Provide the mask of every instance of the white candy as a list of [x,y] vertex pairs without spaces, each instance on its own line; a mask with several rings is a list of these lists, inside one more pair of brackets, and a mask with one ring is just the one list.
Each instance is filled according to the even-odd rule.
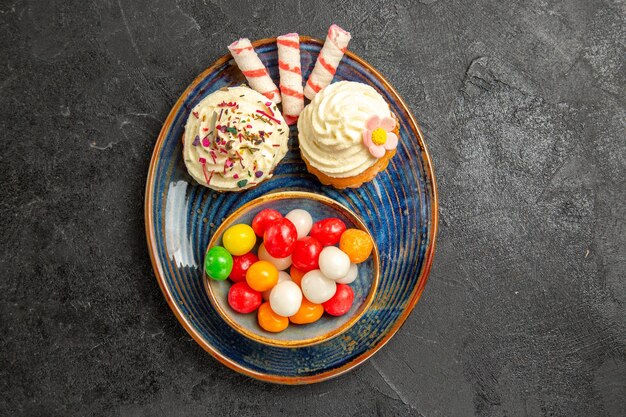
[[[292,279],[288,273],[283,271],[279,271],[278,280],[277,284],[282,282],[285,281],[292,281]],[[268,301],[270,298],[270,294],[272,290],[271,288],[270,290],[264,291],[262,295],[264,301]]]
[[289,220],[293,223],[296,228],[297,232],[297,238],[300,239],[308,235],[311,229],[313,224],[313,220],[310,214],[306,210],[300,209],[295,209],[286,214],[285,218]]
[[350,259],[348,255],[335,246],[326,246],[321,252],[319,256],[319,268],[326,277],[331,279],[336,280],[346,277],[350,268]]
[[352,263],[346,276],[340,279],[336,280],[337,283],[342,284],[350,284],[356,280],[358,273],[358,268],[356,264]]
[[258,257],[260,260],[264,260],[269,262],[273,264],[279,271],[285,270],[290,267],[292,263],[292,259],[291,255],[287,257],[283,258],[275,258],[270,255],[266,250],[263,244],[261,244],[258,250]]
[[336,282],[324,276],[320,270],[314,270],[306,273],[303,277],[301,283],[302,291],[305,297],[311,302],[317,304],[324,303],[334,296],[336,289]]
[[285,317],[291,316],[297,313],[301,305],[302,299],[302,293],[298,285],[291,281],[284,281],[277,284],[271,291],[269,300],[271,309],[278,315]]

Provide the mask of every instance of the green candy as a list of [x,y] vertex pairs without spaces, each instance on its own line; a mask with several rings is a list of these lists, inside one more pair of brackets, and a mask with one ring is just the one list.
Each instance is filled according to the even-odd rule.
[[232,270],[233,264],[233,259],[231,254],[223,247],[219,246],[215,246],[208,251],[205,258],[205,270],[207,275],[214,280],[224,280],[228,277]]

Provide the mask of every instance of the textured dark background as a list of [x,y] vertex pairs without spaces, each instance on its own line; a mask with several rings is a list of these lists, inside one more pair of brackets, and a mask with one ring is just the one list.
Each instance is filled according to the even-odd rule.
[[[603,0],[547,1],[451,0],[338,2],[310,0],[284,6],[276,3],[221,1],[23,1],[3,1],[0,10],[0,109],[2,129],[0,232],[0,415],[53,416],[88,415],[151,416],[237,415],[366,416],[626,416],[626,6],[624,1]],[[433,271],[421,301],[400,332],[370,362],[335,380],[307,387],[274,386],[251,380],[224,368],[193,342],[169,311],[152,273],[144,236],[143,195],[150,154],[164,118],[184,88],[238,37],[262,38],[293,31],[322,38],[333,21],[353,32],[352,50],[377,67],[396,87],[423,126],[434,162],[440,193],[440,232]]]

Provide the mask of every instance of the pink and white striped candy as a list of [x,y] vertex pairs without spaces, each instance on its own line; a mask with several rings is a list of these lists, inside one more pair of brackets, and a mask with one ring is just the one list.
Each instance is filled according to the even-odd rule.
[[232,55],[236,63],[246,78],[251,88],[262,94],[275,103],[280,103],[281,99],[279,91],[269,75],[266,68],[254,50],[254,49],[248,38],[242,38],[228,46],[228,48]]
[[278,56],[279,60],[280,88],[282,96],[282,101],[283,115],[288,125],[294,124],[297,120],[304,106],[304,100],[301,69],[299,37],[297,33],[291,33],[277,37]]
[[319,91],[331,83],[337,68],[346,50],[351,37],[350,33],[334,24],[330,26],[324,45],[321,50],[313,70],[307,81],[304,91],[306,97],[312,100]]

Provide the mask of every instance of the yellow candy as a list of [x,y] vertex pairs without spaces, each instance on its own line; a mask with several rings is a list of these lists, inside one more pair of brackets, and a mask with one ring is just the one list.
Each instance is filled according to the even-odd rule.
[[222,244],[231,255],[240,256],[245,254],[252,250],[256,242],[256,236],[253,229],[249,225],[243,224],[239,224],[232,226],[226,230],[222,238]]

